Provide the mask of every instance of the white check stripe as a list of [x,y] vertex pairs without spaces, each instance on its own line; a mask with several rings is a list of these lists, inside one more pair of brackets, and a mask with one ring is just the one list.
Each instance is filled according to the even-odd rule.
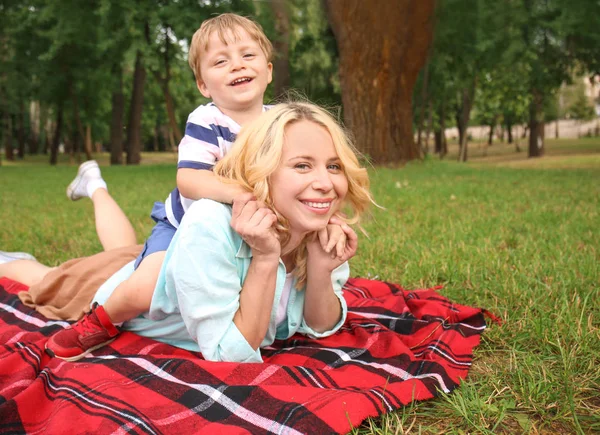
[[[104,409],[114,414],[117,414],[126,419],[136,424],[136,426],[141,426],[151,433],[156,433],[142,420],[136,417],[135,414],[122,412],[117,409],[91,399],[77,390],[64,386],[59,386],[53,383],[45,370],[41,370],[40,375],[45,377],[48,387],[57,392],[65,392],[81,401],[85,402],[94,407]],[[59,398],[55,398],[55,400],[62,400]]]
[[259,385],[265,381],[275,373],[279,370],[279,366],[273,365],[268,365],[254,380],[250,381],[248,385]]
[[[437,381],[443,391],[446,393],[450,392],[443,379],[439,374],[427,374],[414,376],[399,368],[387,364],[383,364],[372,362],[367,362],[355,359],[349,354],[338,349],[330,348],[324,348],[320,351],[328,351],[337,355],[341,361],[347,362],[351,362],[371,367],[380,369],[403,380],[431,378]],[[334,369],[337,364],[333,363],[326,369]],[[307,346],[298,346],[295,348],[302,348],[300,347],[311,348]],[[361,352],[362,354],[366,349]]]
[[326,388],[305,368],[301,366],[298,366],[298,369],[304,372],[309,378],[313,380],[313,382],[321,388]]
[[206,408],[216,402],[238,417],[262,429],[274,432],[298,435],[303,434],[290,427],[286,426],[257,414],[242,406],[231,399],[221,391],[208,385],[200,384],[191,384],[183,381],[173,376],[157,366],[143,359],[134,357],[117,357],[109,355],[96,357],[104,359],[112,359],[117,358],[122,359],[126,359],[144,369],[153,375],[170,382],[186,386],[202,393],[211,398],[205,402],[202,407]]
[[0,303],[0,307],[1,309],[14,315],[21,320],[25,322],[41,328],[42,327],[54,325],[58,324],[65,328],[69,326],[69,323],[64,321],[46,321],[38,319],[22,312],[9,305],[4,304]]

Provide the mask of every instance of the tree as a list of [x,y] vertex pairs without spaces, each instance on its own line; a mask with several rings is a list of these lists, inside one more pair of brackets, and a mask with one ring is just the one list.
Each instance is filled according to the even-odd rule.
[[288,5],[282,0],[272,0],[270,3],[274,17],[275,23],[275,30],[277,35],[273,43],[275,52],[273,61],[274,71],[274,93],[276,97],[282,95],[290,86],[290,73],[289,56],[290,34],[290,23]]
[[419,71],[425,62],[432,35],[434,0],[411,1],[407,0],[375,0],[368,2],[360,0],[326,0],[327,15],[336,39],[340,57],[339,71],[345,120],[355,136],[358,148],[370,156],[374,163],[389,163],[416,159],[421,156],[421,151],[415,143],[412,130],[413,121],[411,100],[413,89]]

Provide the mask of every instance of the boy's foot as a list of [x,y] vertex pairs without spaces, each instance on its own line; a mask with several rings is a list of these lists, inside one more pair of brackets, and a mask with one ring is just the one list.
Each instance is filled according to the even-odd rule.
[[35,257],[27,253],[21,252],[10,252],[0,251],[0,264],[2,264],[17,260],[29,260],[36,261]]
[[75,201],[85,197],[91,197],[96,188],[101,187],[106,188],[106,184],[102,177],[100,169],[96,161],[94,160],[83,162],[79,167],[77,175],[67,188],[67,197],[73,201]]
[[59,358],[68,361],[76,361],[82,358],[91,352],[112,342],[120,332],[111,322],[103,307],[95,303],[92,308],[91,312],[86,314],[82,319],[73,324],[68,328],[60,331],[51,337],[46,344],[45,349],[50,356]]

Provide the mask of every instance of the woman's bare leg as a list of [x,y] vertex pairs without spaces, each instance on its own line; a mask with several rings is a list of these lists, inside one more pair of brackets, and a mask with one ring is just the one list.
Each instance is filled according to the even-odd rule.
[[50,267],[33,260],[16,260],[6,263],[0,264],[0,277],[6,277],[15,281],[17,281],[30,287],[40,282],[45,277],[47,273],[54,269]]
[[67,197],[74,201],[87,197],[91,199],[94,205],[96,229],[99,239],[105,251],[137,244],[135,232],[129,220],[123,211],[108,192],[106,183],[102,177],[100,169],[96,161],[91,160],[81,164],[76,177],[67,188]]

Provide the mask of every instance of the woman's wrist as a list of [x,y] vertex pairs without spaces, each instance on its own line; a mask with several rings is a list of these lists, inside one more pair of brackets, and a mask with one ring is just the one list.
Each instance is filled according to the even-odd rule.
[[252,262],[258,265],[262,265],[266,266],[277,265],[279,262],[280,257],[278,253],[270,253],[252,252]]

